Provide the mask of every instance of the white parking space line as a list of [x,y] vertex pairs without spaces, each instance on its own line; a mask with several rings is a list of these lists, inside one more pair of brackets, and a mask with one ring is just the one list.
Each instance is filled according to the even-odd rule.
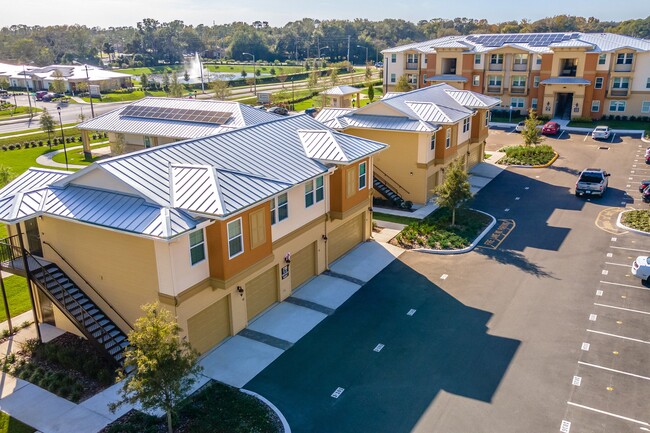
[[616,249],[620,249],[624,250],[641,252],[648,253],[650,253],[650,250],[637,249],[631,248],[614,246],[610,246],[610,248]]
[[613,306],[604,304],[596,303],[593,304],[601,307],[615,309],[624,311],[637,313],[641,314],[650,315],[650,312],[648,312],[640,310],[630,309],[622,307]]
[[440,279],[445,280],[448,278],[448,274],[442,274],[440,278]]
[[641,379],[645,380],[650,381],[650,377],[648,377],[620,370],[618,370],[594,364],[588,363],[582,361],[578,361],[578,364],[590,367],[607,371]]
[[626,267],[631,268],[631,265],[629,264],[623,264],[608,262],[604,262],[609,265],[610,265]]
[[560,135],[556,138],[559,139],[562,137],[562,136],[566,131],[561,131]]
[[589,136],[590,135],[585,135],[585,139],[584,137],[583,142],[586,141]]
[[587,329],[587,332],[621,339],[629,341],[632,341],[645,344],[650,344],[650,341],[642,340],[629,337],[621,336],[622,335],[613,334],[595,330]]
[[610,282],[604,281],[601,280],[600,283],[605,284],[613,285],[617,286],[633,288],[643,290],[650,290],[649,288],[647,288],[640,286],[636,286],[627,284]]
[[623,416],[586,406],[568,401],[567,404],[590,411],[606,415],[631,422],[641,425],[646,426],[650,426],[650,424],[646,422]]
[[613,143],[615,136],[616,138],[616,134],[615,132],[612,136],[612,138],[610,142]]

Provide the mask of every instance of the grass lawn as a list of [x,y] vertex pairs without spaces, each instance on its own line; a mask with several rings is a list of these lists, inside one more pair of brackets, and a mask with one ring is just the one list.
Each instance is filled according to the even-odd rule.
[[373,219],[383,221],[397,223],[406,225],[417,222],[421,221],[420,219],[388,214],[377,212],[372,212]]
[[[175,421],[175,432],[180,433],[200,432],[221,433],[278,433],[283,430],[275,414],[269,408],[254,397],[243,393],[237,389],[217,382],[211,381],[181,403],[178,409],[178,416]],[[165,431],[165,417],[156,418],[137,412],[131,412],[101,431],[104,433],[119,433],[126,432],[151,433]]]
[[[13,275],[4,279],[4,283],[11,316],[14,317],[31,309],[31,303],[26,283],[26,279],[20,276]],[[0,296],[0,323],[7,319],[2,298]]]
[[[0,111],[0,120],[4,120],[12,117],[15,115],[19,115],[28,114],[30,111],[29,107],[19,106],[15,108],[15,111],[11,109],[1,110]],[[32,108],[32,112],[36,113],[42,111],[42,109],[36,108]]]
[[526,119],[526,116],[518,114],[513,113],[511,119],[510,116],[503,116],[492,113],[490,119],[491,122],[504,123],[511,123],[515,124]]
[[471,243],[491,222],[491,218],[484,214],[465,208],[456,209],[456,224],[451,227],[451,210],[444,208],[439,208],[423,220],[409,224],[404,230],[397,235],[394,241],[400,246],[407,249],[418,248],[428,248],[441,250],[460,249],[468,247]]
[[[139,90],[128,93],[121,93],[119,92],[102,94],[101,101],[94,97],[93,100],[96,103],[121,102],[133,101],[141,99],[146,96],[150,96],[161,97],[167,96],[167,93],[163,91],[144,91]],[[89,97],[84,97],[83,100],[87,102],[91,102]]]
[[[34,141],[41,141],[46,142],[48,138],[48,134],[41,131],[39,131],[32,134],[16,137],[9,138],[5,137],[0,137],[0,147],[3,145],[8,145],[18,143],[22,144],[22,143]],[[78,137],[80,136],[80,131],[76,128],[69,128],[64,130],[65,137],[73,136]],[[57,125],[56,131],[52,134],[50,134],[50,139],[56,138],[60,138],[61,136],[60,130]],[[0,150],[1,154],[6,152]],[[15,151],[7,151],[7,153],[13,152]],[[19,149],[21,151],[25,149]]]
[[173,71],[184,71],[185,67],[184,65],[167,65],[163,66],[134,68],[118,69],[114,71],[117,72],[122,73],[139,76],[144,73],[149,74],[158,74],[162,73],[166,70],[169,69]]
[[632,210],[623,214],[621,222],[625,225],[634,229],[639,230],[650,233],[650,210]]
[[[211,72],[217,72],[232,73],[239,76],[243,68],[248,74],[248,78],[252,77],[254,69],[252,64],[206,64],[205,67]],[[255,71],[259,70],[261,74],[266,74],[270,75],[270,70],[271,68],[275,69],[276,75],[285,74],[299,73],[304,71],[304,67],[298,66],[264,65],[266,66],[256,66]],[[279,70],[282,69],[282,72]]]
[[[18,134],[33,133],[41,133],[43,129],[37,128],[33,128],[29,129],[20,131],[14,131],[10,132],[0,133],[0,138],[3,137],[13,136]],[[67,128],[71,126],[74,126],[78,123],[71,123],[69,124],[64,124],[62,127]],[[18,141],[24,137],[16,137],[14,140]],[[64,130],[67,132],[66,128]]]
[[599,125],[609,126],[614,129],[642,130],[647,134],[650,133],[650,122],[623,120],[597,120],[599,121],[586,122],[582,122],[572,121],[567,125],[570,127],[579,127],[592,129]]
[[[86,161],[84,157],[83,148],[71,150],[67,151],[68,164],[79,165],[89,165],[94,162],[101,158],[98,156],[93,156],[92,161]],[[61,163],[65,163],[65,156],[62,152],[52,157],[53,161]],[[108,146],[106,143],[91,146],[91,149],[96,149]]]
[[547,145],[539,145],[535,146],[511,146],[499,149],[507,154],[499,162],[500,164],[517,165],[528,165],[532,166],[537,165],[542,165],[548,163],[554,156],[554,151],[552,147]]
[[0,224],[0,239],[3,239],[8,237],[8,232],[5,224]]
[[36,430],[11,417],[7,414],[3,412],[0,412],[0,433],[34,433]]

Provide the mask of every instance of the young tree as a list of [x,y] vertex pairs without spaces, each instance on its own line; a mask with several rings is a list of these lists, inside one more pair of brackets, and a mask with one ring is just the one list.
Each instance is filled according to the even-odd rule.
[[1,79],[0,77],[0,89],[6,90],[8,89],[10,84],[8,80],[6,78],[2,77]]
[[365,73],[364,75],[366,80],[370,80],[372,76],[372,71],[370,65],[371,64],[367,64],[365,69]]
[[309,76],[307,84],[308,89],[311,91],[318,85],[318,80],[320,75],[318,71],[314,70]]
[[211,88],[214,93],[214,98],[218,100],[226,100],[230,96],[231,92],[228,81],[219,79],[218,79],[210,83]]
[[51,83],[51,90],[55,93],[61,93],[61,94],[65,93],[66,89],[64,78],[62,74],[59,70],[55,70],[52,75],[54,79]]
[[88,92],[89,89],[87,81],[79,81],[81,82],[77,82],[75,86],[75,89],[78,94]]
[[177,76],[176,72],[173,72],[171,78],[169,85],[169,94],[171,97],[178,98],[182,96],[184,88],[183,87],[180,83]]
[[240,74],[242,78],[246,78],[248,74],[247,73],[245,70],[246,69],[242,69],[241,73]]
[[140,78],[140,82],[143,90],[144,90],[148,89],[149,85],[149,79],[146,73],[143,73]]
[[339,82],[338,71],[336,67],[332,69],[331,70],[329,76],[330,82],[332,86],[334,86]]
[[537,119],[536,113],[533,109],[529,109],[529,114],[525,121],[525,126],[521,133],[525,146],[538,145],[542,140],[540,130],[536,127],[542,123]]
[[398,92],[407,92],[413,90],[408,82],[408,79],[406,75],[401,75],[396,84],[395,91]]
[[369,98],[370,102],[373,102],[375,96],[374,91],[374,87],[371,83],[368,87],[368,100]]
[[162,74],[162,86],[165,91],[168,91],[170,83],[170,78],[168,72],[166,72]]
[[452,217],[451,226],[455,225],[455,219],[456,209],[466,200],[471,198],[470,185],[468,179],[468,175],[464,169],[464,158],[458,158],[451,163],[447,168],[445,172],[446,176],[444,182],[435,189],[436,199],[436,203],[441,207],[445,207],[451,209],[452,213]]
[[55,129],[56,123],[54,119],[51,115],[46,108],[44,108],[40,118],[40,125],[42,130],[48,134],[48,142],[51,149],[51,142],[50,137],[52,133],[53,133]]
[[0,164],[0,188],[4,187],[7,184],[14,178],[12,170],[8,167],[4,165]]
[[123,378],[122,386],[119,392],[123,400],[109,407],[113,411],[123,404],[139,404],[145,410],[156,409],[166,411],[168,432],[173,433],[172,416],[176,404],[186,397],[202,368],[197,362],[198,354],[180,335],[181,329],[170,312],[158,303],[144,305],[142,309],[145,315],[138,319],[128,337],[130,344],[125,353],[125,369],[133,369],[132,373]]

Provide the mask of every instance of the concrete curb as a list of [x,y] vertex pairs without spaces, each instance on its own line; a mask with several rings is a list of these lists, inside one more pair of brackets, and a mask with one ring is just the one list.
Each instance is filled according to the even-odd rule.
[[523,168],[547,168],[551,165],[558,159],[559,155],[557,152],[554,152],[554,156],[553,157],[548,163],[541,165],[530,166],[528,165],[505,165],[506,167]]
[[621,222],[622,217],[624,213],[631,211],[635,209],[629,209],[631,210],[626,210],[619,213],[616,223],[617,227],[633,232],[647,236],[650,236],[650,233],[636,229],[634,229],[625,225]]
[[475,209],[471,209],[471,210],[482,213],[490,217],[492,221],[475,239],[470,246],[462,249],[452,250],[438,250],[421,248],[409,250],[413,251],[432,254],[447,255],[461,254],[469,252],[473,250],[478,244],[485,235],[495,226],[497,221],[495,217],[485,212]]
[[645,138],[642,134],[641,138],[641,142],[642,141],[646,143],[650,143],[650,139]]
[[285,417],[276,406],[264,397],[252,391],[247,390],[243,388],[240,388],[240,391],[244,393],[252,396],[256,398],[266,404],[269,408],[273,410],[279,418],[282,424],[285,433],[291,433],[291,429]]

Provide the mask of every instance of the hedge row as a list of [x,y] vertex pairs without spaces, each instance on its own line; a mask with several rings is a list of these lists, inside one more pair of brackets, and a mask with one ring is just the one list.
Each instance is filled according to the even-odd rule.
[[[45,146],[54,146],[64,144],[64,138],[55,138],[47,140],[28,141],[20,143],[15,143],[7,145],[2,145],[0,148],[4,151],[33,148]],[[65,143],[69,144],[77,142],[82,143],[82,136],[70,136],[65,138]],[[91,140],[96,140],[108,138],[108,134],[104,132],[105,133],[97,133],[90,135]]]

